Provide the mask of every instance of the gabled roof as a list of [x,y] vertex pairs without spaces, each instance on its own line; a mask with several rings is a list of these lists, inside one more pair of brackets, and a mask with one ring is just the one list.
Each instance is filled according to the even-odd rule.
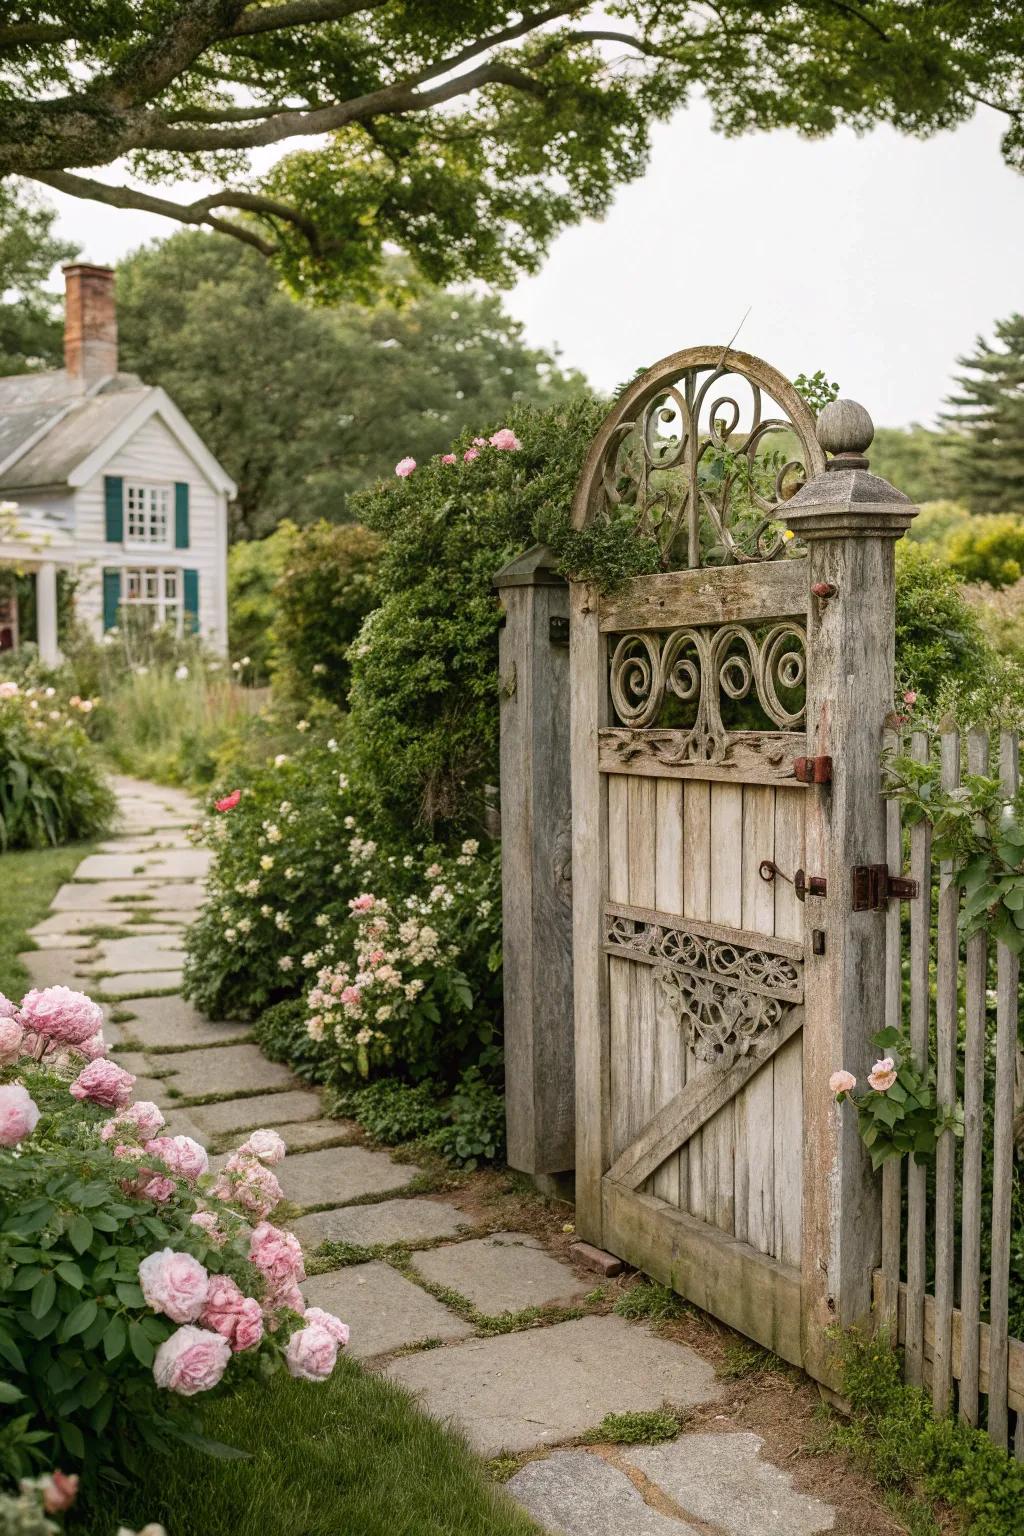
[[115,374],[84,394],[66,372],[59,370],[47,373],[0,378],[0,495],[65,486],[79,487],[99,471],[150,417],[158,415],[193,459],[213,488],[233,498],[237,487],[163,389],[144,385],[135,374]]

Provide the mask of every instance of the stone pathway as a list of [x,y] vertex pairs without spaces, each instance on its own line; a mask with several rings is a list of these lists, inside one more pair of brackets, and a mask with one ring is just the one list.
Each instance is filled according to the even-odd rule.
[[[310,1252],[325,1242],[336,1246],[311,1263],[306,1299],[336,1312],[352,1326],[351,1353],[417,1394],[425,1409],[459,1427],[482,1456],[517,1465],[508,1489],[547,1531],[568,1536],[808,1536],[837,1528],[834,1507],[794,1489],[791,1476],[764,1458],[759,1436],[730,1427],[706,1432],[724,1390],[708,1360],[682,1343],[660,1337],[649,1325],[586,1309],[599,1277],[573,1266],[530,1232],[501,1231],[455,1192],[431,1192],[421,1169],[361,1143],[358,1126],[322,1117],[319,1096],[263,1056],[243,1025],[207,1020],[180,996],[183,929],[200,906],[208,855],[192,847],[185,834],[196,808],[184,792],[119,778],[120,833],[83,861],[32,935],[41,948],[24,958],[36,985],[67,983],[103,998],[113,1056],[137,1076],[136,1097],[156,1099],[168,1117],[168,1132],[191,1134],[217,1158],[257,1125],[278,1128],[290,1150],[280,1174],[288,1205],[285,1217]],[[658,1445],[578,1445],[607,1415],[667,1409],[702,1417],[701,1428]],[[548,1308],[549,1326],[517,1313]]]

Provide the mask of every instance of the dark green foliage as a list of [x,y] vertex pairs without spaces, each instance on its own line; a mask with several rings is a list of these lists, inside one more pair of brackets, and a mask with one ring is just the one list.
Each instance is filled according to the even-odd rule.
[[481,825],[485,785],[498,782],[497,639],[501,613],[492,578],[504,563],[537,540],[556,543],[565,531],[579,471],[605,408],[586,397],[544,411],[521,405],[479,434],[486,438],[499,426],[512,427],[523,446],[516,452],[483,446],[472,463],[462,461],[472,442],[469,433],[456,444],[457,462],[448,466],[436,458],[420,466],[409,479],[382,485],[356,500],[360,517],[386,538],[378,580],[382,603],[364,627],[353,653],[352,723],[360,780],[373,797],[376,812],[405,830],[411,822],[459,830],[476,830]]
[[[546,403],[585,387],[580,375],[561,371],[550,354],[526,346],[522,326],[508,315],[497,296],[442,292],[423,284],[406,290],[400,302],[340,303],[334,308],[312,308],[289,297],[261,257],[217,236],[186,232],[144,248],[122,261],[117,272],[122,365],[164,386],[239,485],[238,499],[230,508],[235,536],[249,540],[270,534],[284,519],[302,525],[321,519],[336,522],[349,519],[348,498],[380,476],[391,476],[396,462],[407,454],[422,460],[443,450],[467,422],[496,416],[518,400]],[[257,656],[257,647],[232,629],[235,654]],[[391,262],[395,278],[406,269]]]
[[264,1054],[272,1060],[287,1064],[299,1078],[312,1083],[321,1083],[327,1078],[323,1047],[312,1040],[307,1031],[308,1010],[302,997],[286,999],[267,1008],[253,1024],[253,1033]]
[[0,186],[0,375],[17,374],[37,369],[63,366],[63,329],[58,300],[46,287],[54,265],[73,258],[76,247],[54,235],[55,212],[14,181],[1,181]]
[[973,511],[987,513],[1024,513],[1024,315],[1016,313],[995,325],[996,347],[977,337],[974,353],[957,360],[967,372],[957,377],[958,392],[951,397],[948,421],[964,435],[956,460],[956,493]]
[[631,1320],[648,1320],[654,1322],[670,1321],[682,1315],[686,1309],[686,1304],[671,1288],[653,1280],[642,1278],[635,1283],[616,1300],[613,1310],[618,1315]]
[[855,1453],[884,1488],[903,1495],[922,1488],[933,1498],[947,1502],[966,1517],[971,1536],[1008,1536],[1021,1530],[1021,1512],[1024,1507],[1024,1467],[995,1445],[983,1431],[973,1429],[956,1417],[934,1419],[929,1401],[921,1391],[902,1383],[899,1358],[882,1332],[872,1337],[854,1332],[837,1338],[842,1362],[842,1391],[852,1407],[852,1421],[833,1430],[834,1442]]
[[505,1107],[503,1094],[489,1083],[476,1067],[470,1067],[463,1074],[446,1106],[446,1123],[426,1138],[429,1145],[452,1163],[470,1170],[482,1163],[500,1160],[505,1149]]
[[372,1138],[386,1144],[397,1144],[418,1139],[440,1128],[444,1119],[444,1112],[439,1101],[439,1085],[430,1081],[413,1085],[386,1078],[343,1095],[338,1104],[339,1111],[355,1118]]
[[605,1415],[600,1425],[579,1437],[581,1444],[654,1444],[674,1439],[678,1436],[681,1426],[679,1418],[672,1412],[665,1410],[620,1412]]
[[45,848],[94,837],[107,829],[114,818],[115,801],[100,767],[97,751],[81,727],[61,711],[59,720],[49,720],[50,704],[39,690],[31,690],[0,701],[0,852],[23,848]]
[[[1014,584],[1024,575],[1024,515],[992,514],[971,517],[960,526],[952,528],[946,540],[946,553],[950,565],[965,581],[986,583],[997,588]],[[1024,489],[1021,490],[1021,505],[1024,510]]]
[[947,564],[922,547],[902,541],[896,547],[896,665],[898,690],[914,689],[930,702],[936,701],[941,689],[957,678],[967,682],[977,681],[980,662],[993,654],[983,636],[978,619],[962,598],[959,579]]
[[[906,428],[877,428],[868,451],[871,471],[887,480],[917,504],[944,500],[953,494],[957,478],[955,461],[959,440],[955,433],[932,430],[916,424]],[[916,524],[912,524],[909,536],[914,537]]]
[[282,575],[274,590],[274,629],[277,649],[275,673],[294,693],[318,695],[338,705],[346,701],[350,680],[349,650],[363,622],[377,604],[375,577],[382,543],[376,534],[358,525],[337,525],[321,521],[303,530],[292,540]]

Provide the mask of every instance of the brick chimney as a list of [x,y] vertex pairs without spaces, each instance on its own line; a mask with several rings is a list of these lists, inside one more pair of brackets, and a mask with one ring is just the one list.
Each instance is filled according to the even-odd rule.
[[118,347],[115,293],[115,274],[112,268],[74,262],[63,267],[65,279],[65,315],[64,348],[66,372],[83,392],[105,378],[118,372]]

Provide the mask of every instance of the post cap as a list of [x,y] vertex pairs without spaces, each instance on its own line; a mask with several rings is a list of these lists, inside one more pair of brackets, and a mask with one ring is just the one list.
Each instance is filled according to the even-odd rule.
[[[841,462],[835,468],[867,468],[867,459],[862,457],[874,438],[874,426],[868,411],[856,401],[836,398],[825,406],[818,417],[816,435],[822,448]],[[854,465],[851,460],[864,460]]]
[[822,409],[816,425],[816,436],[823,450],[830,455],[823,473],[813,477],[787,502],[781,515],[792,531],[804,539],[837,537],[901,537],[918,510],[906,495],[881,477],[870,473],[865,452],[874,437],[874,426],[868,411],[856,401],[836,399]]

